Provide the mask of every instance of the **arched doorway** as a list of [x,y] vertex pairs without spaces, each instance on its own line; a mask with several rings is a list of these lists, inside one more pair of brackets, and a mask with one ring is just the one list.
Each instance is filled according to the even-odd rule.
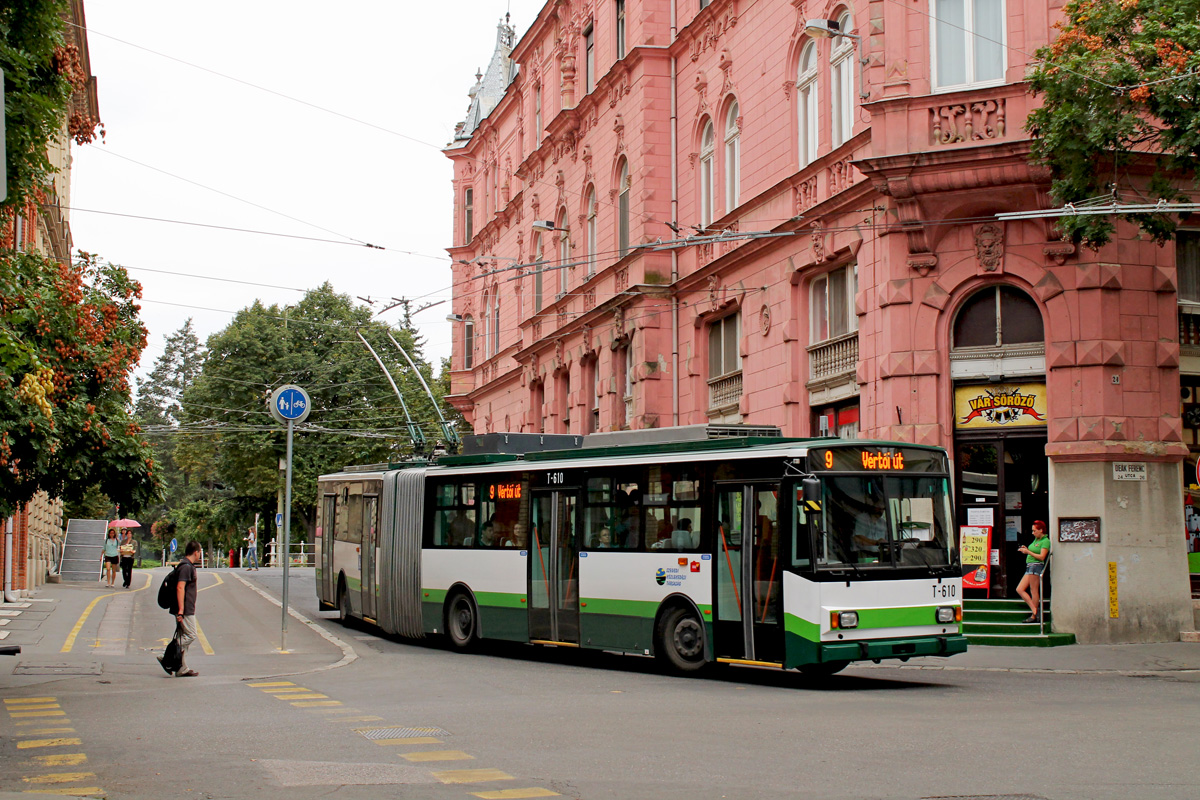
[[1033,520],[1048,520],[1048,472],[1045,452],[1047,415],[1044,326],[1040,310],[1031,297],[1013,286],[992,285],[972,293],[957,310],[951,330],[951,372],[954,396],[957,506],[959,525],[986,525],[992,527],[991,562],[987,591],[992,598],[1013,596],[1023,573],[1025,560],[1016,547],[1028,542]]

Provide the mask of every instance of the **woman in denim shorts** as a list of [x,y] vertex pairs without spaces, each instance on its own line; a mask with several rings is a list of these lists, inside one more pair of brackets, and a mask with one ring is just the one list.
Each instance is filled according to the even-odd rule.
[[1023,621],[1029,623],[1039,622],[1040,584],[1050,550],[1050,540],[1046,530],[1046,522],[1037,519],[1032,525],[1032,533],[1035,539],[1027,546],[1019,546],[1018,551],[1026,555],[1026,571],[1017,588],[1017,592],[1030,608],[1032,614]]

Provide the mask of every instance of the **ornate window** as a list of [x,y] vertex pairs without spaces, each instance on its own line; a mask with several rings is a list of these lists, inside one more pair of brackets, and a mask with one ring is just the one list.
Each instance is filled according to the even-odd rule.
[[568,277],[571,254],[571,246],[567,212],[564,208],[560,212],[558,220],[555,226],[558,230],[559,237],[558,263],[556,267],[558,278],[558,296],[564,296],[568,290]]
[[618,248],[622,258],[628,253],[630,244],[630,180],[628,162],[622,158],[619,169],[618,186]]
[[543,306],[543,281],[544,259],[543,238],[539,233],[534,240],[534,253],[533,276],[534,280],[533,295],[533,309],[534,313],[540,312]]
[[1037,343],[1044,343],[1044,330],[1042,317],[1039,309],[1032,299],[1022,291],[1008,286],[994,286],[979,291],[967,300],[956,316],[953,328],[953,347],[998,347],[1006,345]]
[[473,237],[473,188],[466,188],[464,194],[464,238],[463,243],[468,244]]
[[708,226],[713,220],[714,189],[715,131],[711,121],[706,120],[701,137],[699,202],[700,222],[702,227]]
[[815,343],[837,338],[857,329],[857,317],[854,310],[854,299],[856,291],[856,265],[851,264],[821,276],[813,280],[810,292],[811,314],[811,342]]
[[740,202],[740,145],[739,104],[735,101],[730,105],[726,117],[724,136],[725,147],[724,156],[725,198],[725,213],[731,212]]
[[591,93],[595,87],[595,39],[593,26],[589,25],[586,29],[583,34],[585,49],[585,93]]
[[589,279],[596,273],[597,245],[597,202],[595,189],[590,187],[587,194],[586,209],[586,238],[587,258],[586,275]]
[[483,356],[485,360],[490,356],[489,350],[490,342],[489,332],[490,334],[491,315],[490,311],[491,305],[491,300],[490,293],[485,290],[483,294],[481,309],[481,329],[483,349]]
[[802,167],[816,160],[818,139],[818,91],[816,45],[810,41],[804,47],[801,54],[797,82],[798,130],[799,163]]
[[943,90],[982,84],[999,83],[1004,81],[1006,26],[1005,0],[933,0],[934,47],[933,52],[935,88]]
[[463,369],[472,369],[474,365],[474,350],[475,346],[474,321],[472,317],[468,316],[464,317],[463,333],[464,348]]
[[624,57],[626,53],[626,25],[625,0],[616,0],[616,55],[618,60]]
[[493,296],[492,309],[491,334],[491,350],[490,355],[494,356],[499,352],[500,346],[500,327],[501,305],[499,292],[498,288]]
[[[854,113],[854,41],[848,37],[838,36],[831,40],[830,73],[832,96],[832,147],[838,147],[852,137]],[[849,33],[853,22],[850,14],[845,13],[838,20],[839,30]]]

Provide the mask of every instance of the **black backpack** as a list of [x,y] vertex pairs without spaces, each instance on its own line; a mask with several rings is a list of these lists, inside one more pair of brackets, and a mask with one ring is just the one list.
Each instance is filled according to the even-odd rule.
[[179,565],[177,564],[164,578],[159,589],[157,601],[159,606],[164,609],[169,609],[177,602],[177,588]]

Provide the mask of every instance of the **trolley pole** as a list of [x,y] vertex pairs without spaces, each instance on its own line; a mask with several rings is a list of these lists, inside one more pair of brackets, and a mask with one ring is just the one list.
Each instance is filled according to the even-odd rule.
[[286,643],[289,609],[290,524],[294,423],[304,421],[308,416],[311,404],[307,393],[300,387],[293,385],[286,385],[275,390],[271,396],[270,411],[274,419],[287,425],[286,444],[285,495],[283,514],[282,544],[283,549],[282,613],[280,651],[287,652]]

